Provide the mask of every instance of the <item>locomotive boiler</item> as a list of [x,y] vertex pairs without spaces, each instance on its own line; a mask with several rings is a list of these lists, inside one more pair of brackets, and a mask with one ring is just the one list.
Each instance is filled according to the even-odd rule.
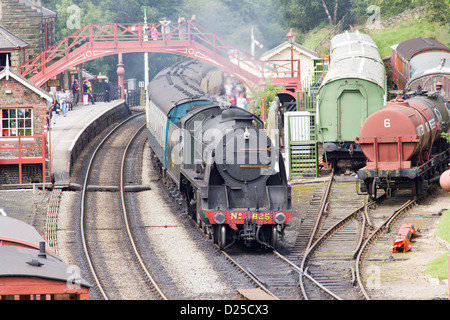
[[355,140],[361,147],[364,154],[367,158],[366,166],[358,171],[358,178],[363,182],[361,190],[367,190],[372,197],[376,197],[377,189],[384,189],[389,197],[392,190],[400,188],[411,188],[415,197],[423,191],[429,184],[438,180],[441,173],[447,169],[447,165],[450,159],[448,146],[445,140],[441,138],[441,133],[450,130],[450,120],[449,116],[450,104],[441,96],[435,92],[431,92],[413,96],[407,99],[399,98],[389,102],[382,108],[368,117],[361,127],[360,134]]
[[257,244],[275,248],[292,215],[291,198],[291,190],[287,180],[283,161],[279,150],[266,135],[263,122],[253,114],[243,109],[220,102],[201,90],[200,84],[207,74],[216,69],[204,63],[194,60],[188,60],[177,64],[160,72],[148,85],[148,99],[146,108],[149,144],[154,153],[153,158],[155,164],[159,167],[163,180],[178,202],[216,243],[222,249],[237,241],[243,241],[246,245]]

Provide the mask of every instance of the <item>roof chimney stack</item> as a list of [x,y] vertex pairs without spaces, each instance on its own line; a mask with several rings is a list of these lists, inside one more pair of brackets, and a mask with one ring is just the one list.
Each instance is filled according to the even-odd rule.
[[38,257],[42,258],[46,258],[46,243],[44,241],[40,241],[42,242],[39,242],[40,247],[40,251],[39,252]]

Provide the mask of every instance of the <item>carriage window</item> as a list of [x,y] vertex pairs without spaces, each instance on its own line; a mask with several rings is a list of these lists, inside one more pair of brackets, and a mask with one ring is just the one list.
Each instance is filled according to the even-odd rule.
[[1,136],[33,136],[32,115],[32,108],[11,108],[9,109],[1,109]]

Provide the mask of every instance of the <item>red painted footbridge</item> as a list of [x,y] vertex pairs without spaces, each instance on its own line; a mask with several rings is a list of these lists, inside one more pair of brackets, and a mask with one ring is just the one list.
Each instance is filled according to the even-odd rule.
[[135,24],[92,24],[86,25],[20,66],[19,73],[23,76],[27,77],[34,83],[41,86],[47,81],[58,74],[74,66],[100,57],[124,53],[149,52],[157,52],[181,55],[204,61],[220,69],[233,75],[252,88],[265,83],[265,79],[272,76],[272,83],[276,85],[295,84],[300,88],[299,62],[297,60],[298,69],[292,70],[292,60],[261,61],[250,54],[229,43],[195,23],[178,24],[173,22],[170,26],[170,32],[164,34],[160,33],[161,27],[159,23],[137,23]]

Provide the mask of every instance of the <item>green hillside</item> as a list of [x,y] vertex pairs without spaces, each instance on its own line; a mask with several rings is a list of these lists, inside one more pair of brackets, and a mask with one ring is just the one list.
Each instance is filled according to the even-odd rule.
[[[376,43],[379,48],[382,57],[386,57],[390,55],[390,47],[405,40],[421,36],[428,38],[433,38],[450,47],[450,26],[447,24],[441,24],[437,22],[433,22],[430,16],[424,11],[420,13],[406,16],[399,15],[399,22],[395,23],[396,17],[390,19],[394,21],[393,25],[382,27],[379,29],[368,29],[364,24],[351,27],[351,31],[359,30],[361,32],[369,34]],[[303,45],[309,48],[313,48],[323,38],[328,34],[330,28],[316,28],[305,35]],[[320,48],[319,54],[329,54],[329,45]]]

